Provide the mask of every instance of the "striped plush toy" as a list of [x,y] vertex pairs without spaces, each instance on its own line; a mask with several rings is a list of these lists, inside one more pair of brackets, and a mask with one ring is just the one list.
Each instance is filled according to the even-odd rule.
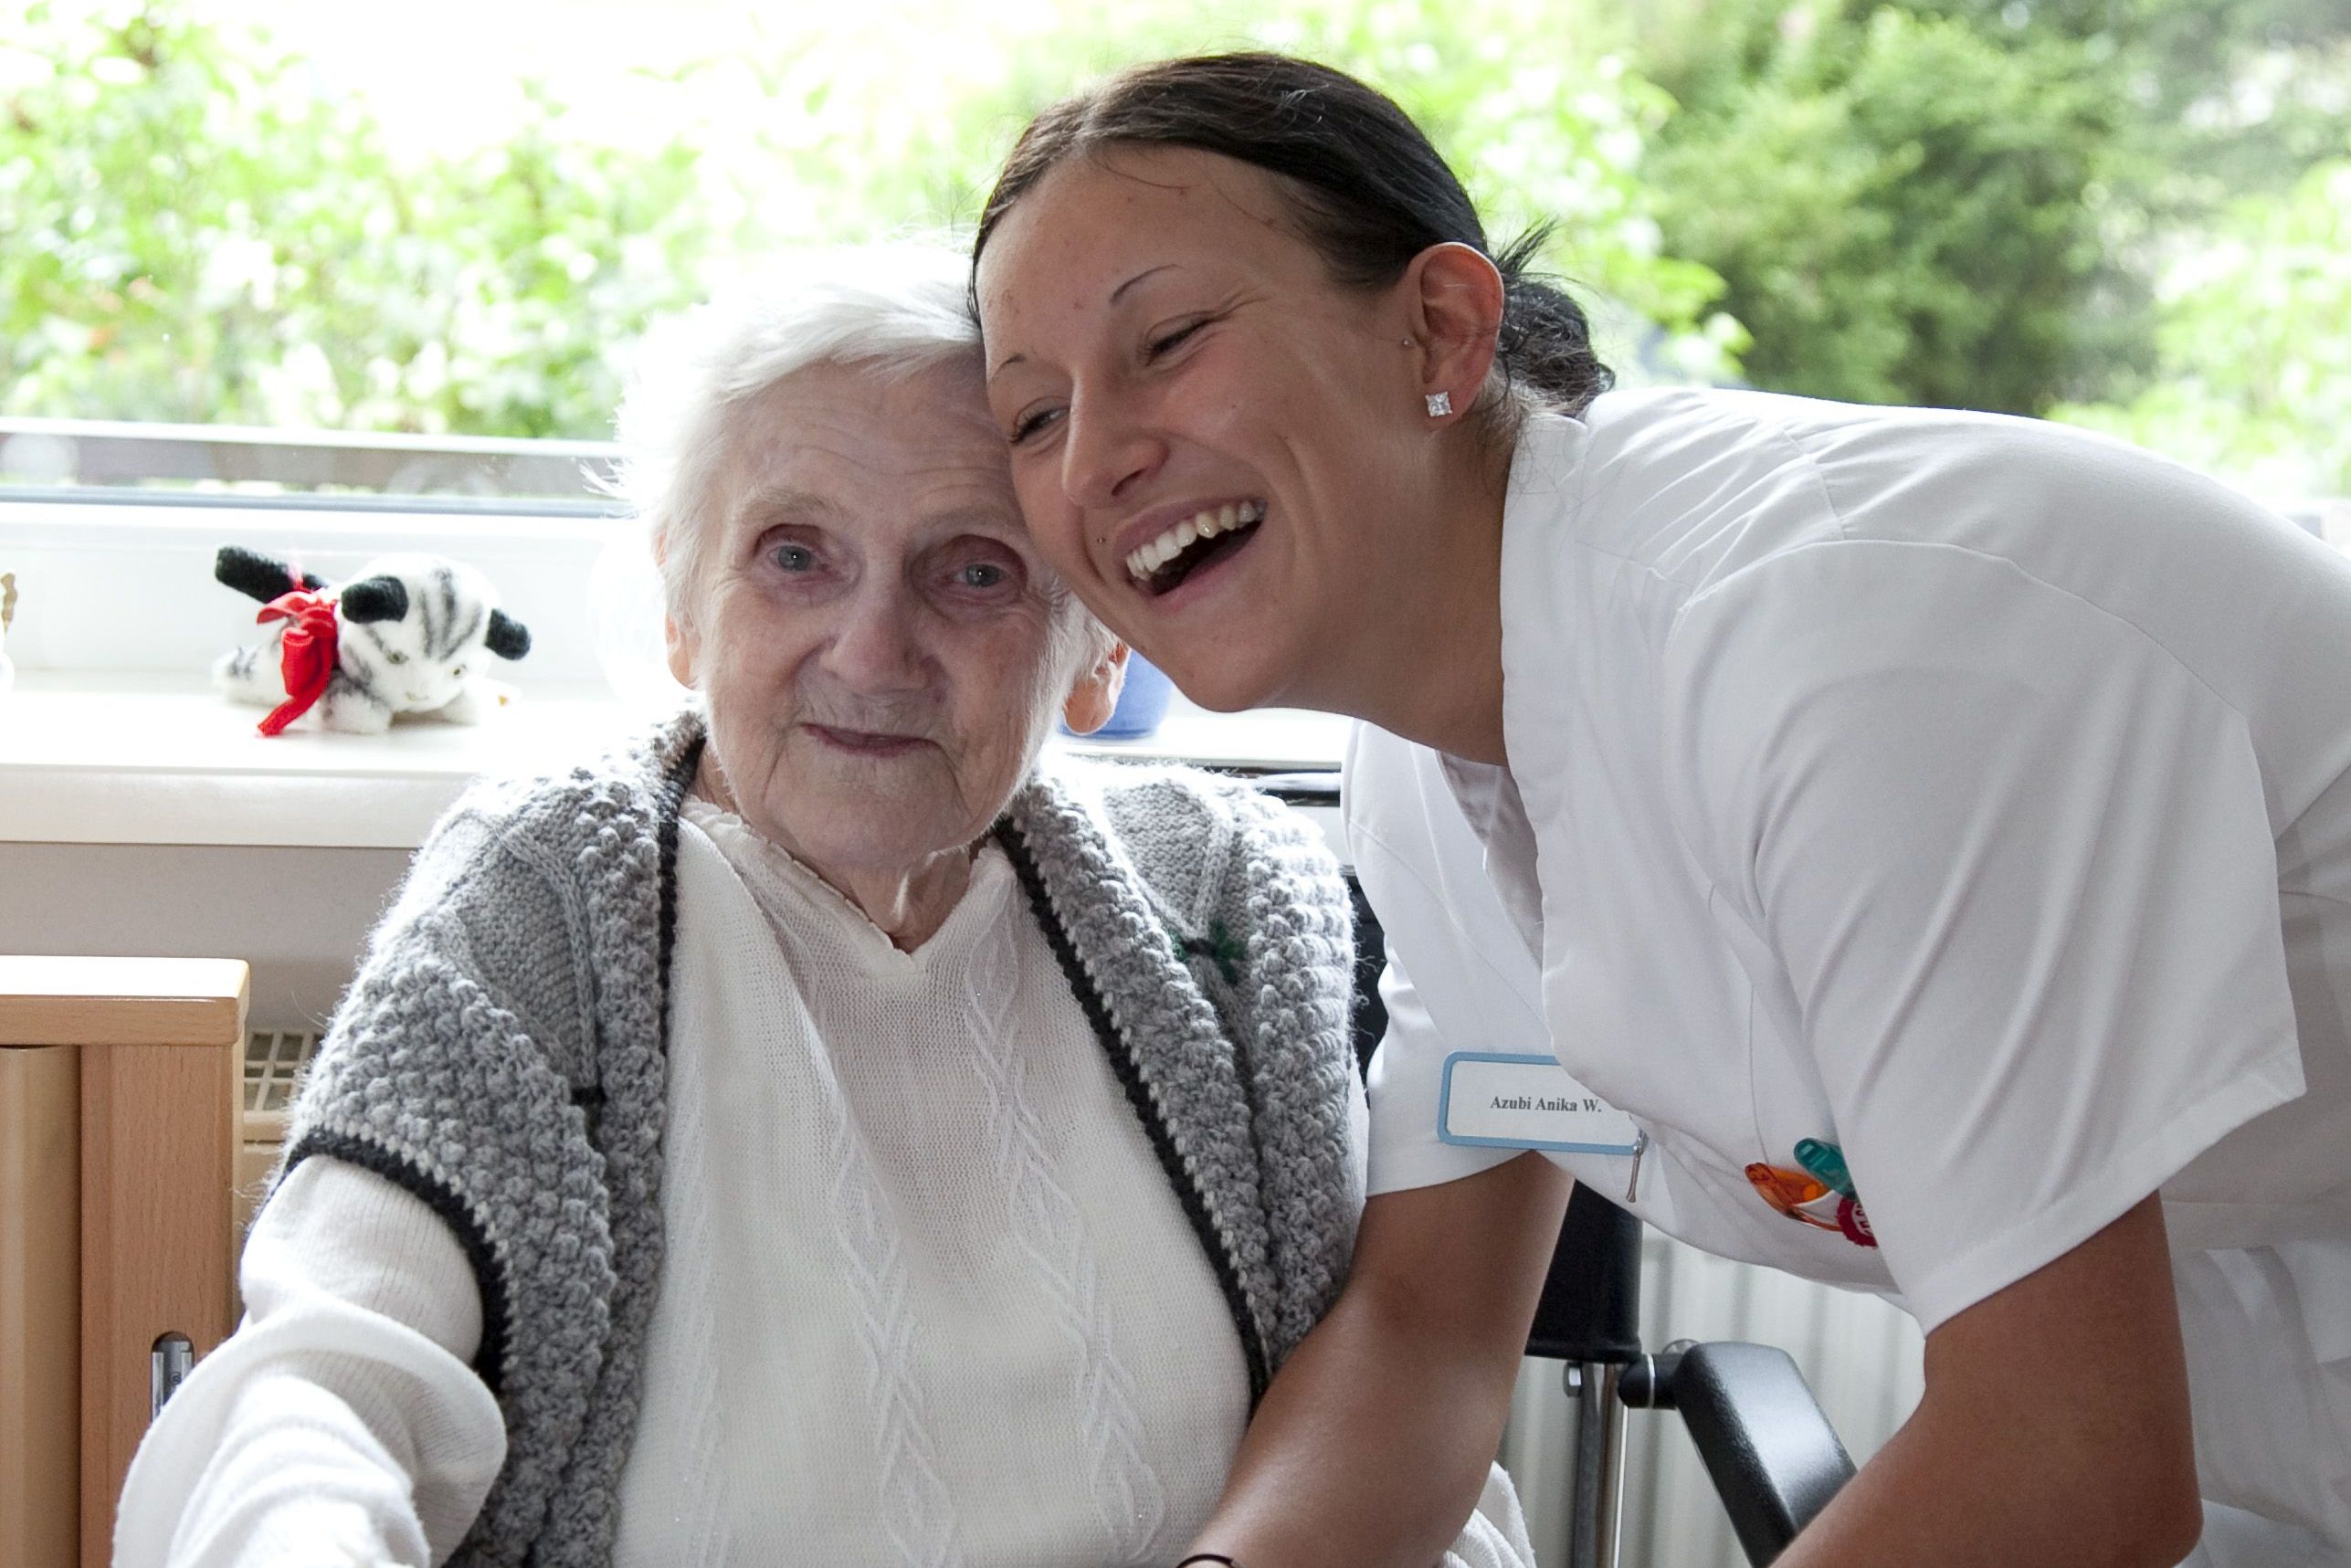
[[214,667],[216,685],[231,699],[272,709],[258,729],[273,736],[314,707],[321,728],[363,733],[383,733],[397,713],[423,713],[454,722],[474,723],[499,700],[484,671],[491,657],[519,660],[531,647],[528,628],[494,605],[488,581],[470,568],[432,554],[383,556],[338,589],[280,561],[227,545],[216,554],[216,578],[264,604],[257,621],[271,629],[262,642],[227,653]]

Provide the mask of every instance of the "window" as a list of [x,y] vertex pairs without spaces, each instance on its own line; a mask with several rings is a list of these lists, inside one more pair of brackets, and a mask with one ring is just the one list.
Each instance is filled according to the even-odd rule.
[[[1535,220],[1556,223],[1544,256],[1593,300],[1606,353],[1626,379],[1736,380],[1813,395],[1996,407],[2092,424],[2234,478],[2323,530],[2350,531],[2351,311],[2351,13],[2228,0],[2183,12],[2163,0],[2082,7],[2024,0],[1913,0],[1871,8],[1785,0],[1724,5],[1147,0],[1108,17],[1073,0],[989,7],[917,0],[807,11],[682,0],[414,0],[392,14],[271,0],[0,0],[0,566],[18,578],[18,666],[133,657],[63,628],[62,602],[121,573],[185,572],[195,555],[131,549],[44,582],[76,531],[95,541],[100,520],[163,538],[161,500],[207,509],[206,533],[259,529],[340,560],[424,536],[538,564],[556,636],[529,679],[599,679],[584,590],[617,510],[593,485],[634,347],[649,323],[776,248],[967,225],[1013,132],[1034,110],[1120,60],[1214,47],[1272,47],[1316,54],[1386,85],[1428,125],[1467,175],[1500,240]],[[167,619],[204,594],[200,577],[131,588]],[[190,669],[190,647],[132,637],[136,656]]]

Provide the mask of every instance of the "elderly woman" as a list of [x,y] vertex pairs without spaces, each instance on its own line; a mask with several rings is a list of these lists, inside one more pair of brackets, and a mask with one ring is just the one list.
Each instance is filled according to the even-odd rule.
[[[1348,1047],[1349,922],[1344,892],[1313,828],[1242,789],[1180,770],[1038,769],[1054,716],[1085,731],[1107,718],[1124,657],[1062,588],[1028,542],[988,413],[956,261],[859,258],[709,313],[625,412],[638,494],[664,565],[671,668],[701,700],[634,750],[546,778],[480,786],[438,826],[380,930],[305,1086],[283,1167],[243,1258],[248,1321],[176,1394],[133,1465],[121,1510],[117,1563],[1062,1564],[1169,1563],[1214,1505],[1255,1399],[1339,1289],[1363,1196],[1362,1108]],[[1458,1551],[1478,1565],[1526,1560],[1516,1505],[1500,1474]]]

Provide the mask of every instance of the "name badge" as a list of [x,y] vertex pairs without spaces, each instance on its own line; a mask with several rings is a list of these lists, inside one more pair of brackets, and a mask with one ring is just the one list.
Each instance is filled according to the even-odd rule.
[[1639,1134],[1633,1120],[1587,1090],[1549,1056],[1457,1052],[1444,1061],[1439,1115],[1439,1141],[1450,1144],[1630,1156],[1635,1153]]

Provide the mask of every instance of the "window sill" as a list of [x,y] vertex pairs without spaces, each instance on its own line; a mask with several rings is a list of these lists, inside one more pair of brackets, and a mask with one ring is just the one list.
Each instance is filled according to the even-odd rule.
[[[262,710],[227,702],[198,675],[26,672],[0,700],[0,841],[59,844],[254,846],[411,849],[469,783],[485,774],[542,771],[596,754],[637,727],[631,713],[600,683],[540,683],[479,727],[406,720],[382,737],[331,733],[303,727],[267,739],[254,730]],[[1344,747],[1347,721],[1328,715],[1276,710],[1235,715],[1211,714],[1179,701],[1157,733],[1142,741],[1095,743],[1056,736],[1050,746],[1081,753],[1273,772],[1335,769]]]

